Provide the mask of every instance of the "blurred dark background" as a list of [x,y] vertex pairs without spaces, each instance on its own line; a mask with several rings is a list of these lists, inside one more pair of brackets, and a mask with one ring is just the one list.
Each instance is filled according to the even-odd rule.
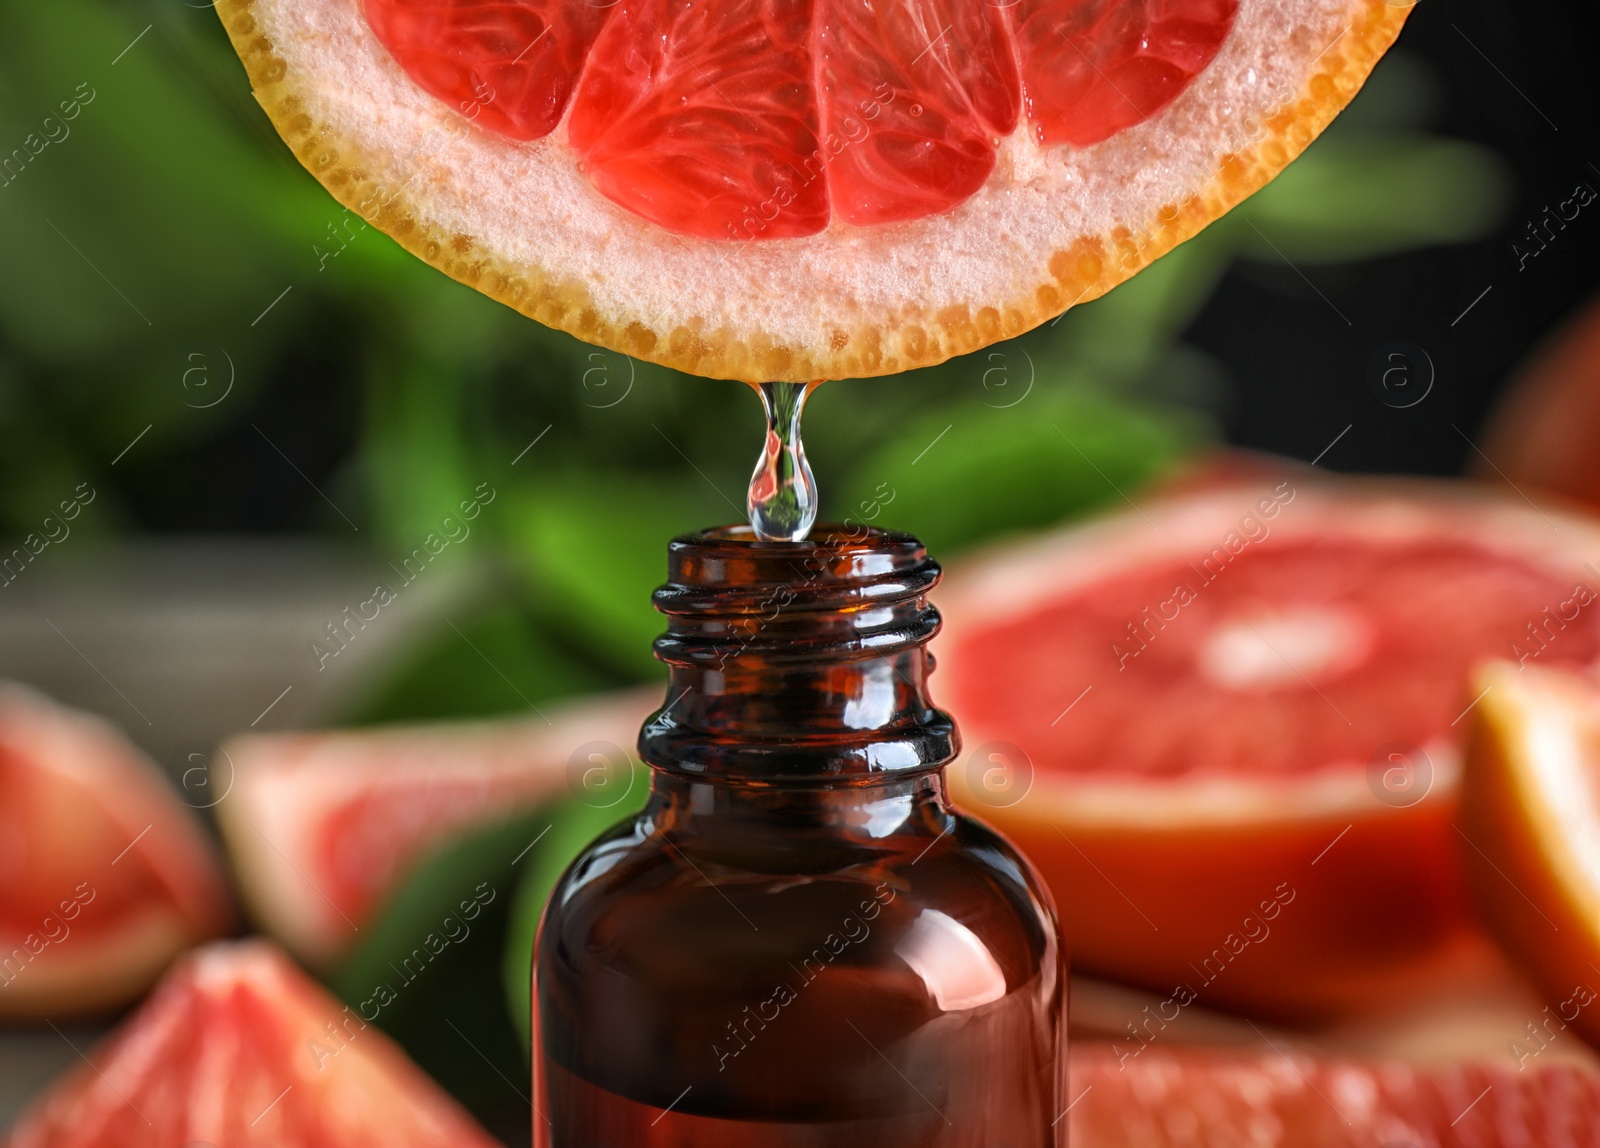
[[[477,490],[496,497],[433,565],[491,574],[385,658],[317,717],[350,720],[515,710],[547,698],[651,675],[649,596],[670,534],[738,516],[760,433],[756,397],[737,384],[688,378],[553,334],[424,267],[339,207],[298,166],[255,105],[213,12],[194,0],[7,0],[0,54],[0,156],[24,149],[0,179],[0,529],[22,539],[82,483],[95,493],[66,540],[27,569],[29,584],[47,584],[106,551],[173,540],[254,538],[256,547],[316,541],[395,569]],[[1514,5],[1507,0],[1429,0],[1345,116],[1273,186],[1129,284],[1014,342],[905,377],[827,385],[813,398],[806,435],[828,516],[864,518],[918,532],[944,557],[1001,534],[1048,525],[1114,500],[1217,442],[1281,453],[1339,471],[1458,473],[1495,401],[1531,350],[1595,290],[1600,207],[1588,209],[1536,250],[1528,225],[1581,184],[1597,186],[1593,40],[1578,4]],[[44,122],[63,101],[78,107],[64,134]]]

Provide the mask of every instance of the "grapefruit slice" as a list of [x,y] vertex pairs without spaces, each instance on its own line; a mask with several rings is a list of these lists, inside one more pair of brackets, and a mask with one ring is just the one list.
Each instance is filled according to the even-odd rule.
[[699,374],[757,382],[879,375],[929,364],[1015,335],[1109,289],[1254,192],[1294,158],[1350,99],[1399,31],[1411,5],[1374,0],[844,0],[727,0],[714,4],[644,0],[223,0],[216,4],[261,103],[287,143],[336,198],[437,268],[538,320],[607,347]]
[[[1529,663],[1497,662],[1484,666],[1474,684],[1482,696],[1474,710],[1463,788],[1460,842],[1480,908],[1502,944],[1533,976],[1550,1007],[1516,1039],[1515,1052],[1533,1057],[1568,1025],[1600,1047],[1600,779],[1600,680]],[[1600,609],[1592,598],[1585,609]]]
[[260,940],[214,944],[192,955],[170,973],[153,996],[102,1045],[38,1099],[11,1130],[8,1148],[247,1148],[251,1146],[314,1145],[318,1148],[493,1148],[495,1142],[384,1034],[302,974],[274,946]]
[[[939,640],[944,701],[962,724],[969,755],[949,771],[957,798],[1015,838],[1051,883],[1076,969],[1171,995],[1180,985],[1205,1005],[1308,1018],[1379,1003],[1445,958],[1470,956],[1469,902],[1454,829],[1469,671],[1478,660],[1534,649],[1540,665],[1591,666],[1600,660],[1600,609],[1574,610],[1574,598],[1600,591],[1600,573],[1584,564],[1600,550],[1600,529],[1590,522],[1445,484],[1319,480],[1299,474],[1154,499],[1125,514],[979,558],[952,573],[939,599],[948,627]],[[1529,627],[1550,623],[1552,636],[1536,646]]]
[[1422,1068],[1396,1063],[1325,1057],[1289,1050],[1238,1051],[1149,1049],[1123,1061],[1102,1045],[1080,1044],[1073,1049],[1069,1088],[1076,1100],[1069,1115],[1073,1148],[1209,1148],[1222,1145],[1278,1148],[1466,1148],[1593,1144],[1600,1119],[1600,1074],[1568,1066],[1541,1066],[1522,1073],[1507,1063],[1468,1063]]
[[64,708],[25,687],[0,683],[0,973],[0,1016],[58,1016],[111,1009],[130,1002],[151,985],[176,955],[193,944],[228,930],[232,910],[214,850],[156,766],[99,718]]
[[622,800],[626,786],[642,789],[647,780],[620,747],[633,746],[642,722],[661,699],[652,692],[619,694],[520,720],[390,727],[331,732],[248,735],[223,745],[214,772],[234,778],[231,796],[218,806],[219,822],[247,904],[258,923],[305,960],[326,967],[350,948],[389,894],[429,852],[467,830],[572,796],[598,803]]

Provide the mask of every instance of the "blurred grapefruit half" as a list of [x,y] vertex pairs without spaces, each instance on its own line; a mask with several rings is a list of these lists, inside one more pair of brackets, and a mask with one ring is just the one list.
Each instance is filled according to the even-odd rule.
[[1107,290],[1219,216],[1281,171],[1345,105],[1398,33],[1411,5],[1377,0],[850,0],[616,0],[220,0],[217,7],[265,110],[300,159],[342,203],[438,268],[540,321],[625,353],[701,374],[756,382],[878,375],[918,367],[1019,333]]
[[1485,666],[1476,682],[1482,696],[1474,711],[1463,795],[1461,843],[1479,903],[1501,943],[1532,975],[1550,1007],[1514,1039],[1513,1051],[1521,1057],[1535,1056],[1568,1025],[1600,1047],[1600,680],[1590,676],[1508,661]]
[[122,1007],[145,991],[181,951],[230,928],[233,913],[217,856],[192,813],[178,800],[159,769],[105,721],[61,706],[25,687],[0,683],[0,1017],[58,1017]]
[[1600,297],[1585,304],[1550,337],[1518,372],[1484,428],[1482,453],[1473,452],[1467,462],[1482,478],[1553,492],[1600,508],[1600,463],[1593,448],[1600,435],[1600,301]]
[[243,1148],[290,1145],[324,1148],[495,1148],[495,1141],[375,1026],[311,981],[269,943],[256,940],[210,945],[176,967],[147,1002],[79,1066],[32,1103],[4,1142],[10,1148]]
[[246,902],[258,924],[312,964],[328,966],[358,941],[360,929],[381,909],[387,896],[429,853],[474,828],[572,797],[600,803],[623,800],[625,786],[641,792],[647,781],[627,751],[659,697],[648,694],[630,692],[550,710],[548,715],[508,720],[243,736],[222,746],[214,772],[233,776],[233,793],[218,806],[219,822]]
[[969,752],[949,773],[958,799],[1013,836],[1051,882],[1076,969],[1164,994],[1191,993],[1202,1005],[1307,1019],[1380,1004],[1422,976],[1481,955],[1454,830],[1470,670],[1484,658],[1527,656],[1544,666],[1593,667],[1600,651],[1600,526],[1457,485],[1324,479],[1300,474],[1142,501],[1127,513],[972,560],[953,570],[941,594],[941,698],[961,723]]

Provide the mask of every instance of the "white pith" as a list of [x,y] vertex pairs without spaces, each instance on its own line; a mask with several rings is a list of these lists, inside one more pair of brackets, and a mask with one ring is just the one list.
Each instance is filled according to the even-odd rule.
[[602,316],[664,334],[680,327],[755,332],[824,361],[834,354],[836,333],[859,327],[895,330],[905,318],[1030,298],[1037,285],[1051,282],[1050,259],[1083,239],[1146,231],[1161,209],[1207,193],[1225,156],[1246,152],[1263,138],[1262,121],[1298,100],[1315,63],[1335,46],[1364,5],[1357,0],[1241,0],[1232,31],[1212,63],[1163,112],[1095,146],[1040,148],[1025,122],[1002,142],[995,171],[981,191],[951,211],[910,222],[861,228],[837,220],[815,237],[744,242],[678,237],[613,204],[594,190],[565,141],[564,125],[541,141],[513,141],[470,126],[451,107],[419,88],[389,56],[365,22],[358,0],[267,0],[256,5],[258,25],[292,74],[339,79],[315,84],[305,95],[307,113],[369,156],[388,156],[388,170],[364,173],[405,199],[423,223],[464,236],[508,262],[542,268],[554,281],[582,283]]

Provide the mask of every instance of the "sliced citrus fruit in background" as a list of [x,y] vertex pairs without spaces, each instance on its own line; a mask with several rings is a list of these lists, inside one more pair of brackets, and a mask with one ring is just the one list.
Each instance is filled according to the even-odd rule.
[[1231,208],[1287,165],[1350,99],[1399,31],[1410,5],[1367,0],[917,0],[872,6],[856,0],[731,0],[713,5],[633,0],[222,0],[217,6],[261,103],[295,153],[339,200],[441,270],[540,321],[617,350],[704,375],[761,381],[873,376],[926,365],[1016,334],[1106,291]]
[[[949,772],[957,799],[1014,838],[1052,884],[1075,969],[1168,994],[1186,985],[1203,1005],[1307,1018],[1373,1006],[1472,946],[1470,906],[1454,828],[1469,670],[1480,659],[1511,654],[1549,610],[1570,612],[1582,585],[1600,594],[1600,574],[1584,564],[1600,550],[1600,526],[1488,494],[1430,483],[1339,481],[1295,475],[1144,500],[1126,513],[958,564],[937,596],[947,627],[938,640],[939,698],[961,724],[967,753]],[[1600,608],[1584,608],[1540,648],[1539,663],[1586,667],[1600,662]]]
[[140,995],[184,948],[228,930],[233,915],[217,857],[192,813],[175,796],[159,769],[105,721],[61,706],[24,687],[0,683],[0,1016],[62,1016],[120,1007]]
[[648,784],[640,772],[620,763],[636,742],[640,724],[661,698],[652,690],[646,695],[630,692],[550,710],[548,715],[505,721],[385,727],[344,731],[250,735],[224,744],[217,757],[234,778],[232,795],[218,806],[219,822],[244,898],[257,922],[306,960],[325,966],[349,949],[390,892],[429,852],[469,829],[575,796],[611,801],[598,787]]
[[1500,479],[1561,494],[1600,508],[1600,461],[1593,446],[1600,440],[1600,302],[1598,298],[1579,310],[1550,337],[1520,371],[1496,407],[1482,439],[1483,456],[1473,453],[1468,462],[1486,480]]
[[1591,1144],[1600,1118],[1600,1074],[1569,1066],[1540,1066],[1521,1073],[1509,1064],[1482,1062],[1420,1068],[1399,1064],[1317,1056],[1281,1047],[1247,1051],[1147,1049],[1122,1061],[1104,1046],[1083,1042],[1074,1047],[1070,1070],[1072,1148],[1208,1148],[1225,1145],[1275,1148],[1464,1148]]
[[[1532,974],[1554,1015],[1537,1017],[1534,1031],[1512,1034],[1533,1054],[1567,1025],[1600,1045],[1600,679],[1546,668],[1541,657],[1538,663],[1497,662],[1483,668],[1474,684],[1481,697],[1473,710],[1462,797],[1461,845],[1479,905],[1501,943]],[[1592,597],[1584,609],[1600,612],[1600,601]]]
[[11,1148],[157,1148],[313,1145],[323,1148],[493,1148],[495,1142],[385,1035],[308,978],[266,941],[214,944],[192,955],[168,975],[152,997],[105,1042],[32,1104],[5,1142]]

